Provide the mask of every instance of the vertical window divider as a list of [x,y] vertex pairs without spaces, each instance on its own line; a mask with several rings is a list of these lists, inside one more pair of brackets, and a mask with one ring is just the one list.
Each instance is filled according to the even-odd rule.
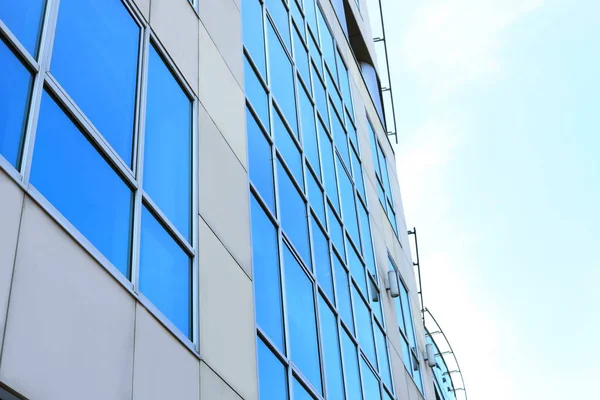
[[192,198],[192,223],[191,242],[194,249],[194,255],[192,261],[192,304],[191,308],[192,316],[192,338],[196,351],[200,352],[199,333],[200,328],[199,307],[199,217],[200,219],[199,210],[199,110],[200,104],[198,99],[195,96],[192,105],[192,155],[191,159],[192,163],[192,188],[191,192]]
[[148,74],[148,58],[150,42],[150,33],[148,27],[144,27],[141,34],[142,38],[140,48],[140,56],[138,66],[138,97],[136,115],[137,120],[136,125],[137,138],[136,149],[134,157],[135,163],[135,175],[138,182],[138,187],[134,195],[133,227],[132,250],[131,277],[134,292],[139,295],[139,277],[141,234],[141,222],[143,195],[143,173],[144,151],[145,127]]
[[52,50],[56,29],[58,17],[58,11],[60,0],[48,0],[44,14],[42,25],[42,30],[38,52],[38,61],[39,69],[35,75],[32,89],[30,105],[28,110],[26,128],[23,144],[22,154],[19,171],[22,175],[22,182],[27,188],[29,184],[36,132],[42,97],[44,87],[45,75],[49,70]]

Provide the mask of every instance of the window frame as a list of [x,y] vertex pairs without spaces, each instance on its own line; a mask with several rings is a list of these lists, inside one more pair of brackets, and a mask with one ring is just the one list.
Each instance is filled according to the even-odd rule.
[[[37,58],[31,55],[4,23],[0,20],[0,37],[29,71],[32,75],[32,87],[25,117],[25,127],[19,165],[15,168],[0,154],[0,169],[7,173],[9,177],[76,241],[144,307],[194,354],[199,358],[198,271],[199,264],[198,250],[199,246],[198,219],[198,117],[199,99],[158,38],[131,0],[120,0],[123,6],[140,29],[137,59],[136,94],[134,117],[132,166],[128,166],[95,127],[51,73],[50,66],[59,13],[59,1],[47,1],[42,19]],[[106,162],[132,191],[131,235],[129,277],[125,276],[39,191],[30,183],[31,169],[42,96],[45,90]],[[190,165],[191,173],[190,186],[191,200],[189,241],[183,236],[143,190],[143,160],[148,69],[150,45],[154,47],[190,102],[191,111],[190,130]],[[165,231],[190,259],[191,273],[190,335],[183,334],[139,289],[141,214],[143,205],[147,208]],[[198,1],[190,0],[189,4],[193,6]]]

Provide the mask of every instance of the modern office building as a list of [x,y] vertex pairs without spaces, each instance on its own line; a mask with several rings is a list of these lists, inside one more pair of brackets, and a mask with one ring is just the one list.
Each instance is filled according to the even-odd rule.
[[395,167],[395,156],[387,134],[381,87],[366,0],[0,0],[0,400],[149,400],[420,399],[452,399],[439,391],[455,392],[453,385],[442,387],[435,381],[451,374],[432,365],[426,351],[436,338],[425,330]]

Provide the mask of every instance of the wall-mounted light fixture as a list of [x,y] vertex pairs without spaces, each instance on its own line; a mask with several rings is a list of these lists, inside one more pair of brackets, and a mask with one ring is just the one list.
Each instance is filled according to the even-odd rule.
[[390,293],[390,297],[394,298],[398,297],[400,293],[399,290],[399,284],[398,271],[395,269],[388,271],[388,278],[386,284],[386,288]]

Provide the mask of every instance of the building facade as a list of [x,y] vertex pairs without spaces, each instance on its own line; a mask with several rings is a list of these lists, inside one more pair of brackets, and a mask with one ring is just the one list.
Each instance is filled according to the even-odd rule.
[[0,399],[193,399],[435,399],[434,372],[425,361],[427,344],[395,166],[395,156],[387,135],[366,0],[0,0],[0,363]]

